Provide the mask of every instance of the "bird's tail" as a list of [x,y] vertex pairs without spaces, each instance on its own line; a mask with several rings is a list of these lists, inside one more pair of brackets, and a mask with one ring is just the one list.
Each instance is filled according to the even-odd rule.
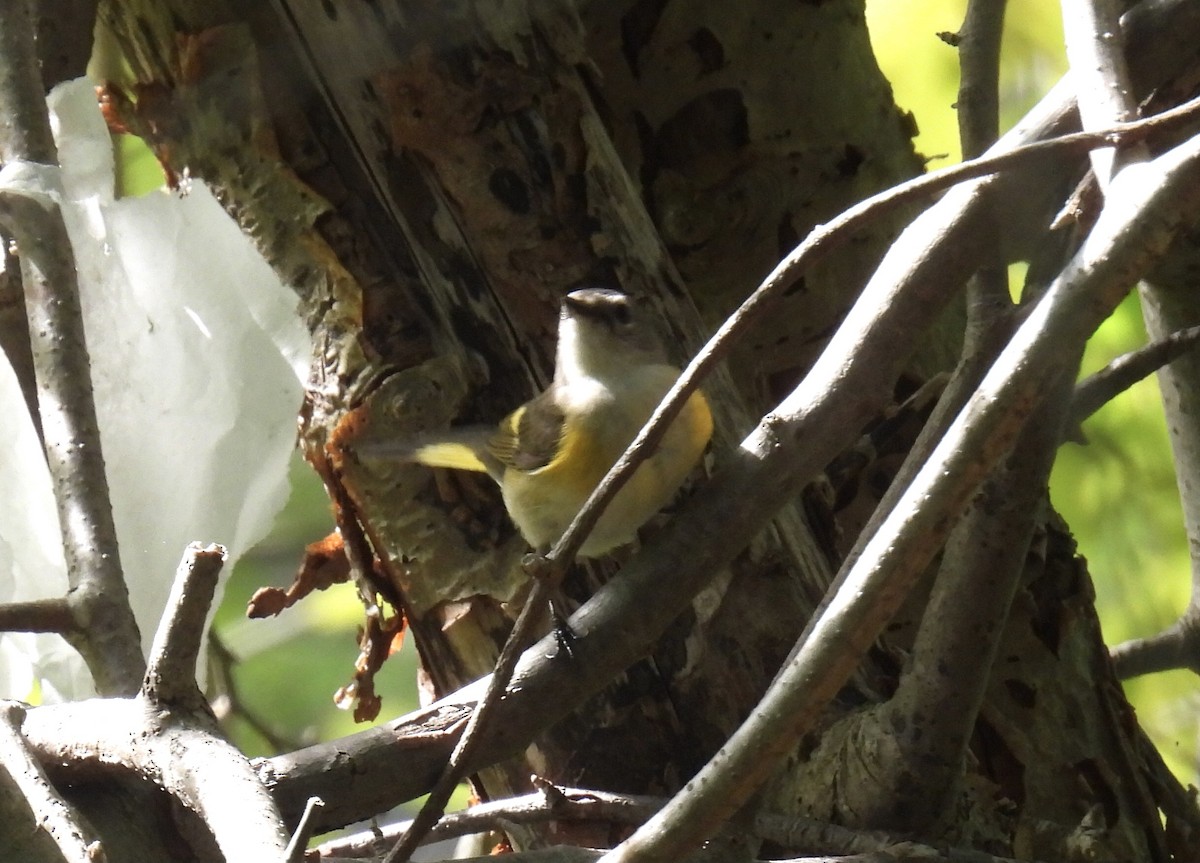
[[488,451],[487,445],[495,430],[489,427],[461,427],[424,433],[401,440],[374,441],[361,444],[354,449],[362,457],[377,459],[389,459],[421,464],[426,466],[488,473],[499,482],[503,467]]

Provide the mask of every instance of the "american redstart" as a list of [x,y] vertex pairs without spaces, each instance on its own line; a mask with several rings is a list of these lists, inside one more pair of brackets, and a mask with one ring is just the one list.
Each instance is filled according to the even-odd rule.
[[[632,441],[679,375],[679,370],[667,362],[665,348],[636,300],[617,290],[588,287],[566,294],[561,307],[554,379],[549,388],[502,419],[498,427],[455,428],[409,444],[385,444],[368,448],[367,455],[400,457],[429,466],[487,472],[499,483],[508,513],[526,540],[537,549],[547,548],[559,539],[599,482]],[[637,530],[671,498],[703,453],[712,432],[711,413],[703,394],[694,392],[659,444],[619,491],[579,550],[582,557],[596,557],[633,540]]]

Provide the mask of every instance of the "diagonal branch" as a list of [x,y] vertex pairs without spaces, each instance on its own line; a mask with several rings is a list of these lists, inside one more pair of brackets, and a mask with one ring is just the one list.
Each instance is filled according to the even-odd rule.
[[1072,398],[1068,429],[1076,429],[1107,403],[1139,382],[1192,351],[1200,344],[1200,326],[1193,326],[1165,336],[1113,360],[1103,368],[1081,381],[1076,387]]
[[553,590],[553,582],[547,577],[537,577],[505,642],[491,675],[487,678],[483,696],[474,709],[445,766],[418,813],[391,850],[384,858],[383,863],[406,863],[445,812],[445,808],[458,784],[470,773],[468,769],[483,741],[483,735],[493,717],[511,679],[522,651],[527,646]]
[[0,771],[5,770],[16,784],[33,813],[36,829],[45,831],[56,844],[65,863],[89,863],[104,859],[102,847],[94,830],[79,813],[59,795],[21,737],[21,727],[26,715],[26,709],[14,702],[0,702]]
[[958,793],[967,752],[1016,591],[1020,583],[1034,531],[1043,514],[1048,479],[1060,438],[1071,378],[1065,375],[1050,384],[1006,459],[1000,460],[948,537],[936,579],[913,646],[911,663],[905,668],[894,696],[865,720],[880,735],[879,765],[872,770],[872,780],[844,789],[844,805],[868,823],[916,834],[936,832]]
[[[1078,355],[1060,350],[1061,343],[1079,344],[1111,313],[1131,284],[1164,250],[1184,214],[1193,212],[1192,190],[1200,179],[1200,140],[1199,136],[1162,155],[1152,164],[1122,171],[1114,180],[1105,208],[1091,236],[1031,314],[904,496],[895,518],[889,518],[856,558],[848,560],[823,606],[801,636],[799,651],[778,677],[751,716],[667,808],[604,858],[607,863],[654,863],[678,859],[697,846],[751,795],[804,734],[813,728],[826,704],[835,696],[948,534],[948,513],[960,511],[993,465],[1011,446],[1035,404],[1044,379],[1072,373]],[[803,383],[776,411],[782,437],[792,437],[808,411]],[[865,355],[872,331],[857,345]],[[825,365],[823,356],[811,378]]]

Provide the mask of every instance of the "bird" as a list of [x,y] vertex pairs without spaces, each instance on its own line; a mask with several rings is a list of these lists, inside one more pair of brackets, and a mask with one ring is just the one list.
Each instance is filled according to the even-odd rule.
[[[681,371],[667,361],[666,351],[642,302],[620,290],[587,286],[567,293],[561,303],[553,380],[545,390],[507,415],[497,426],[450,428],[439,438],[437,433],[410,446],[390,447],[390,453],[427,466],[486,472],[498,483],[507,512],[526,541],[537,550],[549,549],[559,540],[595,488],[634,439],[678,377]],[[712,434],[712,414],[703,393],[693,392],[654,450],[623,485],[579,548],[579,557],[598,558],[634,541],[637,531],[671,499],[703,455]]]

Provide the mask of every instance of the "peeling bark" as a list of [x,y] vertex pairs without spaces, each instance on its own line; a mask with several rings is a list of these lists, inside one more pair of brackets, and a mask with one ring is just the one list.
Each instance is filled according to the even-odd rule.
[[[653,300],[676,361],[681,362],[798,239],[849,204],[920,170],[908,125],[871,57],[860,3],[844,1],[754,7],[641,0],[614,4],[448,5],[280,1],[272,4],[139,0],[103,5],[102,17],[129,55],[136,81],[115,83],[127,122],[148,139],[170,171],[205,179],[302,299],[315,344],[300,445],[330,491],[364,602],[402,609],[413,631],[432,697],[446,694],[489,671],[527,584],[518,564],[524,550],[491,486],[409,467],[357,463],[343,445],[461,423],[495,421],[550,379],[557,297],[580,280],[613,282]],[[1086,840],[1107,855],[1162,859],[1153,771],[1138,755],[1139,733],[1107,669],[1087,576],[1065,537],[1052,530],[1046,566],[1031,566],[1013,609],[972,749],[962,810],[948,832],[966,844],[1045,856]],[[820,599],[854,528],[818,504],[788,509],[695,600],[650,656],[529,747],[523,760],[488,769],[476,785],[489,798],[527,790],[531,771],[563,783],[639,793],[673,792],[716,750],[756,702]],[[717,417],[716,460],[804,374],[911,213],[898,215],[809,274],[707,389]],[[873,736],[858,709],[884,697],[908,646],[901,627],[884,643],[829,717],[829,730],[783,768],[782,808],[843,819],[837,787],[869,775]],[[915,383],[957,361],[962,311],[951,309],[908,370]],[[610,844],[624,828],[530,827],[517,840]],[[566,588],[579,602],[616,569],[608,564],[575,571]],[[1071,177],[1037,185],[1034,213]],[[1020,230],[1040,235],[1045,221],[1030,220]],[[854,480],[873,478],[874,460]],[[1104,825],[1093,839],[1094,807]]]

